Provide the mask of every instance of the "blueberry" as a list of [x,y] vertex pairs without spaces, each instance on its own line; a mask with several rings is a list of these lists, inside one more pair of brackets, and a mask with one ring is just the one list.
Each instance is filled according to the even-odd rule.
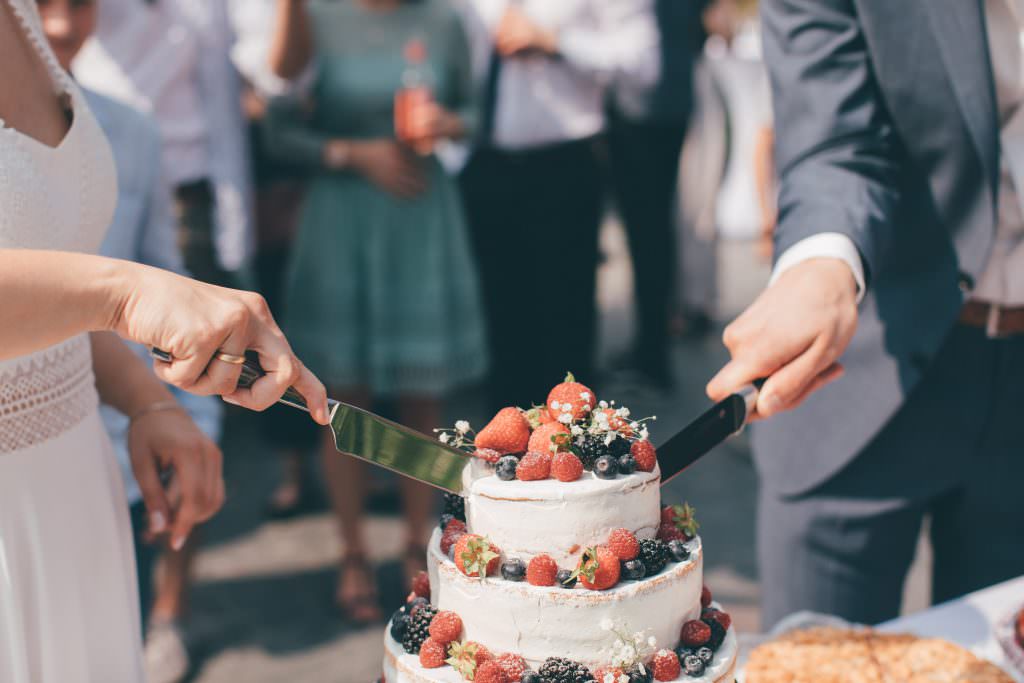
[[516,468],[518,464],[518,459],[510,455],[506,455],[499,459],[496,465],[496,474],[498,478],[504,481],[510,481],[516,479]]
[[684,658],[682,666],[687,676],[696,677],[703,675],[705,668],[705,663],[696,655],[689,655]]
[[576,576],[572,576],[572,571],[568,569],[559,569],[556,574],[556,581],[559,586],[563,588],[573,588],[576,584],[577,580]]
[[527,670],[523,672],[519,683],[542,683],[542,680],[539,674],[531,670]]
[[725,638],[727,631],[717,620],[706,618],[701,620],[711,628],[711,637],[707,643],[707,647],[714,651],[718,650]]
[[447,513],[443,513],[440,518],[440,527],[443,531],[454,518],[454,515]]
[[617,462],[619,473],[623,475],[628,475],[633,474],[636,470],[636,461],[632,456],[627,454],[620,457]]
[[678,658],[681,666],[684,666],[684,661],[687,656],[694,655],[696,654],[696,649],[683,645],[681,645],[675,649],[674,652]]
[[690,551],[681,540],[676,539],[669,542],[667,546],[670,555],[675,561],[680,562],[687,561],[690,557]]
[[501,564],[501,574],[504,579],[511,581],[521,581],[525,579],[527,567],[526,563],[522,559],[516,558],[512,558]]
[[614,479],[618,473],[617,460],[610,456],[601,456],[594,463],[594,472],[597,477],[603,479]]
[[622,562],[621,573],[624,579],[629,580],[641,580],[646,574],[646,569],[642,561],[638,559],[633,559]]
[[705,646],[698,649],[695,655],[706,665],[710,664],[713,659],[714,655],[714,651],[710,648]]
[[395,641],[401,643],[409,626],[410,617],[405,614],[400,614],[396,613],[391,622],[390,635]]
[[644,667],[642,672],[640,666],[635,666],[628,671],[629,683],[652,683],[653,679],[653,673],[649,667]]
[[608,445],[607,449],[611,456],[617,459],[630,453],[632,443],[625,438],[616,438]]
[[429,601],[424,597],[417,597],[406,604],[407,613],[411,616],[420,608],[429,605]]

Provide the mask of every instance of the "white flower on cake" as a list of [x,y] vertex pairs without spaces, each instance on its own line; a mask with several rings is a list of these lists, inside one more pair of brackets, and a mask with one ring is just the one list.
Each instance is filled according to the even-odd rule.
[[611,649],[611,664],[626,671],[638,665],[642,672],[644,668],[643,661],[649,659],[657,649],[657,642],[655,637],[647,632],[640,632],[628,633],[617,628],[610,618],[604,618],[600,623],[601,629],[612,633],[616,638]]
[[465,435],[470,431],[471,427],[469,422],[465,420],[460,420],[455,423],[455,428],[457,432],[461,435]]
[[558,418],[559,422],[567,425],[573,423],[573,417],[572,413],[562,413]]
[[580,393],[580,397],[583,401],[588,402],[589,402],[591,398],[591,394],[585,391]]
[[451,435],[446,432],[442,432],[438,438],[440,442],[447,445],[451,440]]

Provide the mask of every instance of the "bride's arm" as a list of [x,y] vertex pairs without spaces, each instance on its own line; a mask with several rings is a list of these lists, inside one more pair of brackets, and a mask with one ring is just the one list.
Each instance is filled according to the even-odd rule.
[[[258,410],[271,406],[291,384],[307,399],[314,419],[325,425],[329,420],[324,387],[296,358],[260,295],[212,286],[144,265],[100,257],[64,252],[0,249],[0,360],[30,353],[82,332],[110,331],[145,345],[158,347],[173,355],[174,362],[156,364],[157,377],[195,394],[218,394],[235,403]],[[267,374],[248,389],[236,389],[241,366],[214,359],[219,351],[238,356],[248,350],[256,351]]]

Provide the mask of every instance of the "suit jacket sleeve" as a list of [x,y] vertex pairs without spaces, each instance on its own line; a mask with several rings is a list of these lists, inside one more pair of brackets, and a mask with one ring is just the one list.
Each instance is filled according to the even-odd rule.
[[781,178],[775,254],[782,254],[799,241],[820,233],[839,233],[848,237],[860,252],[868,281],[881,265],[893,226],[892,217],[899,198],[897,179],[899,173],[898,142],[876,83],[868,50],[852,0],[765,0],[762,4],[765,56],[772,82],[776,127],[776,162]]

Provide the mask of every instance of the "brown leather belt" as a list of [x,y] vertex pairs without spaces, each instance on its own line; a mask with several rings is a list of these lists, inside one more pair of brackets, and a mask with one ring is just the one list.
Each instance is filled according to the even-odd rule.
[[1005,306],[979,301],[969,301],[962,307],[959,317],[959,323],[966,325],[984,329],[989,337],[993,338],[1006,337],[1024,334],[1024,306]]

